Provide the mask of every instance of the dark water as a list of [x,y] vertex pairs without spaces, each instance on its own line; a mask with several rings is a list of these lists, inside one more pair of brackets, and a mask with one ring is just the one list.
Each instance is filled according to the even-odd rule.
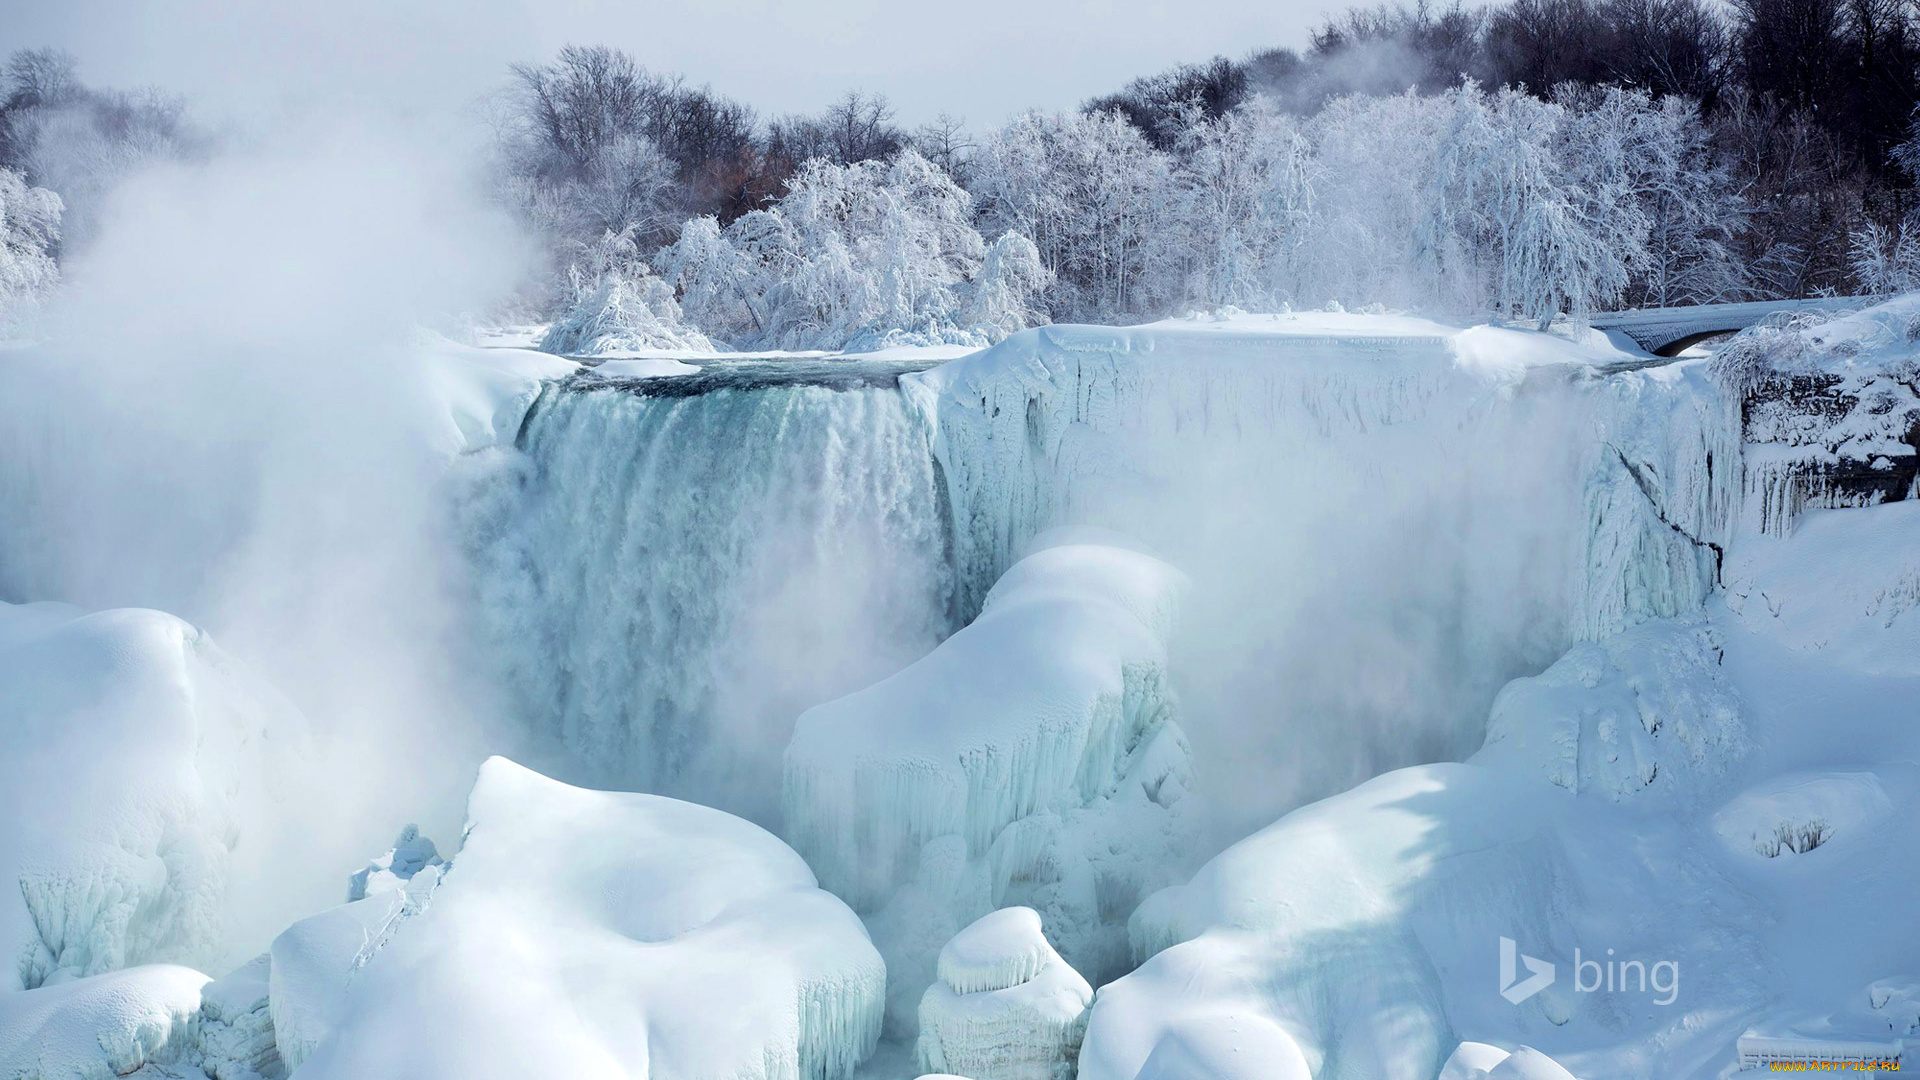
[[[657,398],[679,398],[699,396],[723,389],[750,390],[799,386],[816,386],[832,390],[897,389],[902,374],[926,370],[944,361],[930,359],[888,360],[828,356],[806,358],[784,357],[762,358],[745,357],[703,358],[694,361],[702,370],[693,374],[650,377],[602,377],[592,369],[573,374],[562,385],[567,390],[592,391],[614,386],[642,396]],[[582,363],[595,364],[600,361],[580,357]]]

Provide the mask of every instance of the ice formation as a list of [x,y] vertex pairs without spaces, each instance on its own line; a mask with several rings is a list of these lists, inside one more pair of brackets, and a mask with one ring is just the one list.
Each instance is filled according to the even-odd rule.
[[287,1071],[278,1049],[270,1004],[270,955],[263,954],[229,974],[202,986],[197,1035],[199,1067],[210,1080],[282,1080]]
[[866,912],[891,968],[889,1028],[908,1035],[921,990],[931,981],[933,952],[959,927],[1003,903],[1027,903],[1040,910],[1072,965],[1103,976],[1126,963],[1120,922],[1133,903],[1180,864],[1187,759],[1165,673],[1165,643],[1182,577],[1174,568],[1111,537],[1069,532],[1040,537],[1038,549],[1005,572],[974,621],[919,661],[885,681],[802,714],[787,752],[784,790],[788,836],[829,888]]
[[920,999],[917,1053],[921,1068],[932,1072],[950,1072],[982,1080],[1071,1080],[1093,994],[1091,986],[1062,959],[1043,936],[1041,917],[1029,907],[1008,907],[987,914],[955,935],[938,954],[938,978]]
[[0,881],[0,994],[162,961],[220,969],[260,947],[246,940],[266,920],[291,916],[251,890],[275,863],[274,801],[288,792],[305,738],[304,720],[283,698],[232,660],[200,630],[161,612],[129,609],[87,613],[67,604],[0,605],[0,756],[15,773],[0,794]]
[[[881,1023],[886,972],[857,918],[840,901],[819,890],[804,862],[772,834],[716,810],[652,795],[589,791],[561,784],[496,757],[483,765],[470,799],[464,844],[428,902],[380,936],[376,913],[399,913],[401,893],[379,894],[296,927],[274,945],[272,1001],[283,1056],[304,1080],[391,1075],[420,1077],[645,1076],[666,1080],[727,1076],[773,1080],[844,1080],[873,1049]],[[288,1030],[281,1027],[286,986],[308,981],[300,995],[317,1006]],[[287,971],[283,957],[312,956],[303,972]]]

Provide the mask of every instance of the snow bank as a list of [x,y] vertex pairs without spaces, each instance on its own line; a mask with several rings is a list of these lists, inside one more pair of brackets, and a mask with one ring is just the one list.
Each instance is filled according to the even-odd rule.
[[463,346],[445,338],[426,336],[419,350],[427,392],[426,409],[443,413],[445,418],[432,437],[437,447],[450,454],[467,454],[495,448],[511,448],[543,384],[581,369],[579,363],[531,350]]
[[1920,502],[1908,501],[1848,511],[1805,510],[1789,536],[1748,535],[1729,557],[1725,602],[1744,628],[1846,670],[1865,674],[1920,675],[1920,546],[1913,541],[1920,532]]
[[[574,789],[496,757],[483,765],[470,799],[465,843],[424,909],[399,923],[363,965],[332,976],[344,986],[324,1032],[299,1067],[303,1080],[391,1075],[474,1079],[532,1076],[702,1078],[719,1076],[795,1080],[844,1079],[871,1052],[879,1033],[886,972],[855,915],[817,887],[806,865],[772,834],[718,811],[661,797]],[[276,1026],[281,1010],[281,944],[276,942],[273,979]],[[362,941],[347,925],[328,938]]]
[[939,979],[928,988],[919,1005],[918,1059],[923,1070],[959,1073],[980,1080],[1070,1080],[1083,1035],[1093,988],[1052,949],[1042,932],[1040,916],[1030,908],[1011,907],[992,912],[965,928],[942,948],[938,961]]
[[293,796],[293,781],[305,738],[304,721],[283,698],[232,660],[202,632],[163,612],[130,609],[88,613],[66,604],[0,605],[0,756],[12,774],[0,795],[0,882],[0,994],[165,960],[220,970],[259,949],[261,928],[292,915],[260,897],[278,871],[275,800]]
[[195,1043],[193,1024],[201,1006],[201,991],[209,977],[189,968],[164,964],[133,967],[19,992],[0,992],[0,1075],[41,1080],[108,1080],[133,1073],[149,1063],[171,1062],[191,1053]]
[[618,379],[637,378],[655,378],[699,373],[701,367],[675,359],[664,357],[636,357],[624,359],[610,359],[588,370],[597,377]]
[[913,1007],[930,980],[932,953],[959,927],[998,905],[1025,902],[1040,910],[1072,965],[1101,975],[1126,963],[1119,922],[1138,897],[1180,863],[1187,757],[1165,673],[1165,642],[1182,576],[1169,565],[1108,538],[1064,532],[1040,539],[1038,550],[1013,566],[989,594],[978,619],[889,680],[803,713],[787,751],[784,790],[787,834],[832,891],[867,912],[891,968],[889,1023],[910,1034]]

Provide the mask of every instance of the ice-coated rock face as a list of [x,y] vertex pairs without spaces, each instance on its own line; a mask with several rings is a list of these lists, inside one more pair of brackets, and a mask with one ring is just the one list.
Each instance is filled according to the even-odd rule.
[[921,991],[934,978],[934,954],[960,927],[999,905],[1025,903],[1041,911],[1070,963],[1103,977],[1126,965],[1123,920],[1139,896],[1168,879],[1185,857],[1181,838],[1192,824],[1186,749],[1165,675],[1165,640],[1182,576],[1170,566],[1107,535],[1065,532],[1041,538],[1039,549],[1010,569],[989,595],[980,617],[921,660],[886,681],[803,714],[786,757],[787,834],[831,889],[864,911],[889,965],[889,1027],[898,1037],[911,1037]]
[[1028,907],[1008,907],[988,914],[962,930],[939,952],[939,980],[927,988],[919,1006],[918,1058],[922,1069],[948,1071],[982,1080],[1069,1080],[1077,1057],[1094,991],[1054,950],[1043,935],[1040,916]]
[[145,965],[70,980],[26,991],[0,992],[0,1075],[38,1080],[109,1080],[135,1072],[150,1063],[171,1062],[193,1054],[195,1043],[193,1025],[201,1006],[201,990],[208,976],[177,965]]
[[[378,940],[356,909],[395,901],[438,872],[424,869],[402,892],[377,895],[322,916],[342,925],[307,929],[312,955],[333,961],[329,977],[338,990],[304,1056],[282,1034],[282,1051],[304,1080],[388,1075],[469,1080],[547,1075],[676,1080],[722,1076],[772,1080],[843,1080],[871,1051],[879,1035],[886,970],[854,913],[822,890],[799,857],[770,833],[717,810],[656,796],[579,790],[495,757],[483,765],[469,801],[465,842],[425,906]],[[273,974],[276,1027],[282,1010],[282,942],[276,942]],[[353,959],[368,941],[378,944],[356,968]]]
[[1871,506],[1913,497],[1920,442],[1920,299],[1912,294],[1835,318],[1802,315],[1785,322],[1767,322],[1743,332],[1719,351],[1714,371],[1741,400],[1745,443],[1744,518],[1756,531],[1775,536],[1787,536],[1803,509]]
[[236,922],[258,923],[280,914],[254,896],[247,911],[231,886],[237,876],[259,881],[277,850],[269,831],[275,799],[286,795],[305,740],[304,721],[286,700],[245,671],[198,629],[159,611],[124,609],[89,614],[66,604],[0,605],[0,759],[8,763],[11,779],[0,787],[0,911],[0,992],[160,961],[175,961],[220,970],[249,945]]

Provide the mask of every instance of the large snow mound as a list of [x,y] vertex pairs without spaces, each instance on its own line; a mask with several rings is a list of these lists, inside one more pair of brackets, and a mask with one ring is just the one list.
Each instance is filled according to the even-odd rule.
[[[879,1034],[886,972],[856,915],[816,886],[814,876],[794,852],[765,830],[716,810],[658,796],[592,791],[561,784],[498,757],[484,763],[469,801],[465,842],[436,888],[336,979],[343,988],[298,1074],[305,1080],[391,1075],[476,1080],[533,1076],[838,1080],[871,1053]],[[353,953],[368,944],[358,915],[338,920]],[[276,943],[274,969],[277,1024],[283,949]],[[412,890],[438,873],[427,868],[408,882]],[[405,891],[372,896],[359,904],[388,902]],[[315,955],[338,949],[315,942]]]
[[[1691,1076],[1735,1037],[1738,1016],[1771,996],[1752,936],[1762,920],[1749,893],[1734,885],[1706,819],[1747,741],[1720,652],[1708,629],[1692,622],[1653,623],[1575,650],[1545,674],[1513,683],[1500,697],[1485,750],[1469,762],[1400,769],[1294,812],[1216,856],[1187,883],[1150,896],[1130,921],[1140,969],[1100,990],[1079,1065],[1084,1080],[1131,1080],[1156,1073],[1150,1062],[1214,1054],[1234,1076],[1229,1050],[1251,1030],[1299,1075],[1325,1080],[1431,1080],[1468,1036],[1606,1056],[1616,1071]],[[1594,956],[1674,962],[1671,995],[1583,993]],[[1511,1000],[1498,969],[1504,943],[1556,967],[1562,977]],[[1515,1053],[1512,1064],[1474,1059],[1491,1076],[1563,1076],[1547,1056]],[[1678,990],[1681,971],[1713,971],[1714,1000],[1683,1000]],[[1449,1075],[1475,1075],[1458,1059]]]
[[978,619],[892,678],[802,714],[787,752],[784,789],[787,833],[828,887],[866,912],[892,971],[888,1023],[897,1036],[910,1036],[919,993],[932,980],[934,953],[957,929],[997,906],[1024,903],[1039,909],[1071,964],[1102,977],[1126,966],[1121,922],[1134,903],[1180,864],[1187,754],[1165,673],[1165,642],[1183,576],[1172,567],[1105,534],[1064,532],[1047,535],[994,586]]
[[961,931],[940,951],[938,980],[928,988],[919,1005],[920,1033],[916,1051],[921,1068],[929,1072],[948,1072],[984,1080],[1069,1080],[1080,1047],[1093,990],[1053,949],[1043,935],[1040,916],[1030,908],[1012,907],[990,913]]
[[284,894],[270,887],[279,853],[269,828],[276,798],[287,793],[305,743],[304,721],[291,705],[189,624],[158,611],[127,609],[88,613],[67,604],[0,605],[0,755],[11,773],[0,794],[0,882],[0,993],[142,964],[172,961],[219,971],[260,949],[262,927],[291,916],[255,893]]
[[192,1027],[201,1007],[201,989],[209,980],[205,974],[177,965],[160,964],[134,967],[25,991],[0,994],[0,1075],[37,1080],[107,1080],[132,1073],[151,1062],[169,1062],[191,1052],[196,1043]]

